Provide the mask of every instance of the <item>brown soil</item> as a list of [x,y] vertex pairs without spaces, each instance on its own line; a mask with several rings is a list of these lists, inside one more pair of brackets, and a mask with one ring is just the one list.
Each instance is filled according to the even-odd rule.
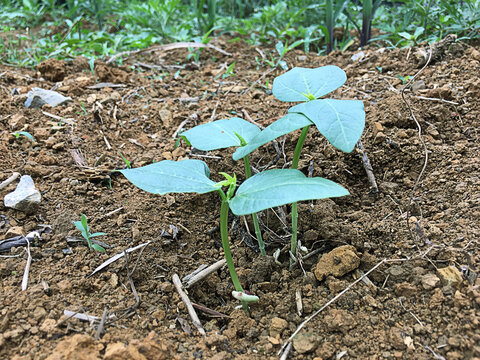
[[[300,359],[368,358],[373,359],[471,359],[480,357],[480,280],[475,277],[479,267],[480,209],[480,147],[479,142],[480,50],[464,45],[446,51],[418,76],[426,88],[404,93],[420,126],[429,156],[425,172],[414,188],[426,157],[415,122],[401,96],[401,76],[412,76],[419,70],[412,51],[368,48],[362,61],[351,61],[354,52],[334,53],[324,58],[294,50],[286,56],[289,66],[316,67],[334,63],[347,71],[348,82],[331,96],[364,100],[367,117],[363,139],[380,191],[373,195],[358,150],[348,155],[334,149],[314,129],[310,130],[299,166],[303,172],[332,179],[348,188],[352,196],[330,200],[300,203],[300,239],[309,252],[318,251],[289,272],[288,267],[288,227],[281,223],[282,212],[269,210],[261,215],[269,255],[281,248],[280,263],[261,257],[241,218],[230,217],[233,254],[242,285],[261,298],[248,313],[234,308],[239,304],[231,297],[232,285],[225,267],[188,290],[191,301],[229,316],[223,318],[198,311],[207,336],[198,333],[172,283],[172,275],[186,276],[202,264],[211,264],[223,257],[218,228],[219,204],[218,194],[153,196],[139,190],[113,170],[126,167],[120,153],[136,167],[165,159],[198,158],[209,163],[214,181],[222,180],[219,171],[235,172],[242,181],[243,167],[231,159],[232,150],[205,153],[193,152],[185,145],[175,150],[173,136],[182,122],[184,129],[216,119],[248,115],[264,127],[283,115],[291,104],[276,101],[269,89],[279,70],[269,73],[244,95],[250,84],[269,70],[258,52],[247,44],[220,38],[214,44],[233,54],[229,57],[211,49],[202,50],[199,65],[186,60],[187,50],[138,56],[119,68],[96,63],[97,80],[81,58],[69,64],[48,63],[44,74],[0,66],[0,182],[15,172],[31,175],[44,198],[36,214],[27,215],[0,205],[0,241],[20,233],[28,233],[43,224],[52,224],[53,232],[45,232],[32,245],[28,290],[20,291],[27,255],[23,247],[0,254],[0,358],[19,359],[184,359],[273,358],[300,323],[383,259],[388,260],[314,317],[295,338],[289,357]],[[55,84],[41,78],[61,80],[55,90],[73,98],[73,103],[57,108],[26,109],[23,104],[27,91],[34,86],[49,89]],[[71,222],[86,213],[92,231],[103,231],[109,234],[98,239],[112,246],[104,255],[92,252],[85,246],[67,242],[67,237],[80,235]],[[129,254],[128,265],[139,299],[138,307],[127,275],[127,264],[124,257],[90,277],[86,277],[109,257],[150,240],[146,249]],[[94,340],[97,325],[64,315],[64,310],[100,317],[107,310],[105,333]],[[275,167],[288,166],[299,132],[278,140],[283,153]],[[275,157],[275,149],[268,144],[252,155],[252,164],[259,169]],[[235,61],[235,76],[214,79],[219,70]],[[100,81],[125,84],[123,88],[87,89]],[[342,261],[354,262],[345,275],[329,268]],[[10,135],[17,129],[30,132],[38,142]],[[137,62],[160,66],[154,70],[130,69]],[[15,189],[16,181],[0,191],[1,198]],[[41,110],[69,120],[61,124]],[[296,293],[301,294],[302,312],[296,306]],[[285,220],[288,225],[290,206],[284,206]],[[269,56],[273,48],[261,48]],[[64,75],[47,73],[59,69]]]

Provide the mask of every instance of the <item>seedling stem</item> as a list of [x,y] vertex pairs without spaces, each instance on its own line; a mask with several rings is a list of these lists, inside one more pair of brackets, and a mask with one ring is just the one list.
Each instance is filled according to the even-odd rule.
[[[229,200],[226,194],[219,188],[219,192],[222,199],[221,209],[220,224],[220,229],[222,242],[222,246],[224,250],[224,254],[230,274],[233,283],[236,291],[244,293],[244,291],[241,285],[234,266],[233,260],[230,249],[228,235],[228,220],[229,204]],[[242,307],[244,310],[248,310],[248,306],[246,302],[242,302]]]
[[[261,255],[266,256],[265,247],[262,236],[259,224],[258,217],[257,213],[253,213],[252,216],[255,232],[259,246],[260,251]],[[243,158],[244,159],[246,178],[247,179],[251,177],[251,168],[248,155]]]
[[[292,226],[291,249],[291,253],[296,257],[297,238],[298,216],[298,206],[296,201],[292,205]],[[298,169],[298,165],[301,152],[302,148],[310,127],[310,124],[302,129],[302,132],[297,142],[295,150],[291,168],[294,169]],[[290,269],[294,261],[291,257],[290,262]]]

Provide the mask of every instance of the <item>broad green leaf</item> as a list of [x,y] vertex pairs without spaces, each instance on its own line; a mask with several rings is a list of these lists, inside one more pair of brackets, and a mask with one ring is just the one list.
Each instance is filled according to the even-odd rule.
[[364,129],[365,123],[365,114],[363,102],[358,100],[345,100],[321,99],[299,104],[289,109],[289,113],[300,113],[304,115],[314,123],[322,135],[335,147],[347,153],[351,152],[360,138]]
[[282,75],[279,76],[274,79],[272,90],[274,96],[280,101],[293,102],[307,101],[310,100],[308,95],[310,94],[317,99],[335,90],[344,84],[346,80],[346,75],[344,71],[336,66],[329,65],[313,69],[307,68],[296,67]]
[[346,189],[332,181],[320,177],[308,178],[301,171],[294,169],[276,169],[265,171],[257,174],[246,180],[238,189],[235,196],[230,202],[230,208],[235,215],[245,215],[264,210],[270,208],[304,200],[310,200],[344,196],[350,194]]
[[188,160],[176,161],[166,160],[138,168],[127,169],[119,170],[126,178],[136,186],[143,190],[151,193],[163,195],[169,193],[188,193],[192,192],[199,193],[206,193],[217,190],[216,183],[209,179],[210,172],[205,162],[198,160],[186,159]]
[[236,133],[242,137],[247,143],[256,135],[261,131],[257,126],[245,120],[235,117],[228,119],[224,119],[200,125],[195,127],[180,134],[180,136],[185,137],[192,146],[203,151],[207,151],[225,148],[233,146],[241,146],[241,142]]
[[298,113],[289,113],[284,116],[270,125],[249,141],[246,146],[238,148],[233,155],[233,160],[239,160],[261,146],[279,137],[301,128],[313,124],[310,120],[303,115]]

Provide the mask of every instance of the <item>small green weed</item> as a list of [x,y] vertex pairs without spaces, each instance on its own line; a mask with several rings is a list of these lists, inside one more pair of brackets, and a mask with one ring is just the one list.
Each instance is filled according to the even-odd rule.
[[99,252],[105,252],[105,249],[101,246],[92,242],[91,238],[94,237],[100,236],[107,235],[107,234],[103,232],[99,232],[91,234],[89,230],[89,226],[88,225],[86,216],[82,213],[81,216],[81,220],[79,221],[73,221],[73,223],[77,229],[81,232],[82,235],[87,241],[89,249],[92,249]]

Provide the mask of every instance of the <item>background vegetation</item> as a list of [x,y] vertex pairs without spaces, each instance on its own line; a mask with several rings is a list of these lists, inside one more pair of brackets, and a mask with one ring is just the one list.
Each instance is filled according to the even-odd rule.
[[46,58],[72,58],[78,55],[95,58],[112,55],[120,51],[144,48],[156,43],[166,43],[178,41],[197,41],[207,43],[212,36],[227,33],[233,37],[242,37],[253,45],[268,43],[279,44],[277,49],[287,51],[294,46],[302,46],[304,50],[324,54],[336,49],[344,50],[355,45],[370,44],[391,47],[407,47],[424,41],[435,42],[451,32],[457,34],[459,39],[466,41],[480,38],[480,0],[404,0],[392,2],[377,0],[295,0],[291,1],[265,0],[146,0],[0,0],[0,63],[22,66],[34,66]]

